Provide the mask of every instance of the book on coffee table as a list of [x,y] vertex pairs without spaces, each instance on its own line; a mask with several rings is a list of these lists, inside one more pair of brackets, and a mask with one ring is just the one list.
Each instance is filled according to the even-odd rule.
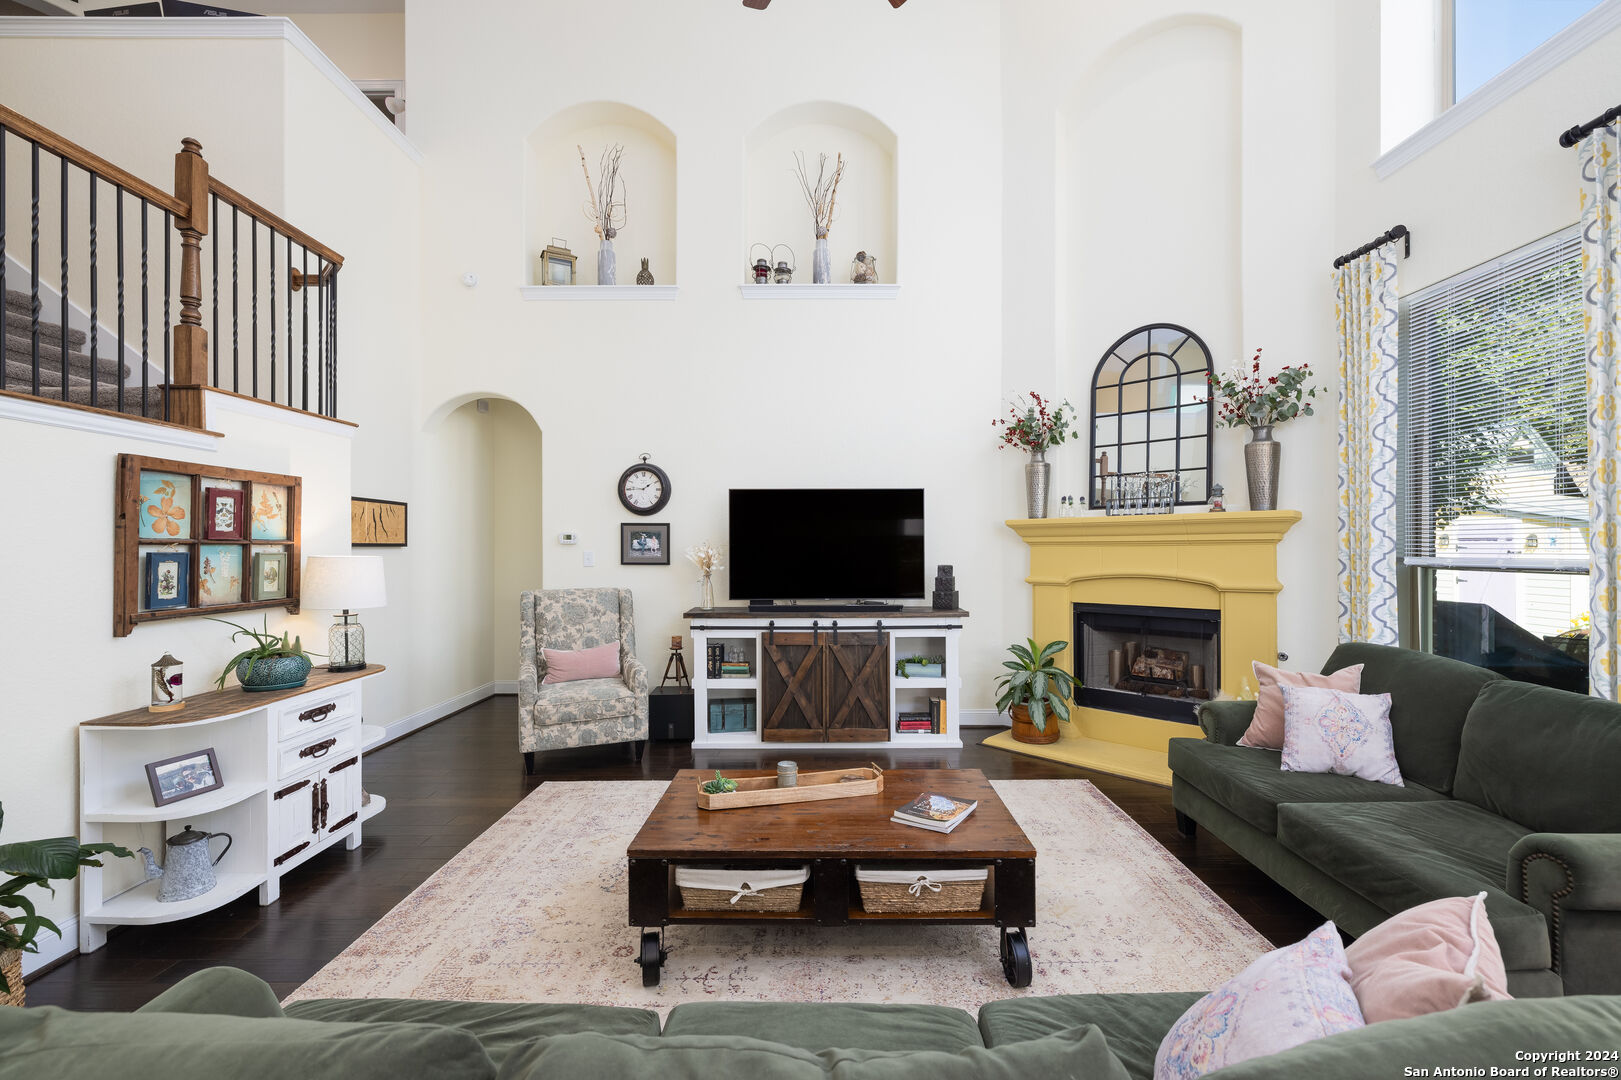
[[891,819],[894,822],[948,834],[971,815],[979,803],[932,792],[924,792],[915,799],[895,810]]

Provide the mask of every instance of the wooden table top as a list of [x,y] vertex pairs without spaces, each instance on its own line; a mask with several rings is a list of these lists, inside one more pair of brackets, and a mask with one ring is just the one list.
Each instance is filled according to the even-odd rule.
[[[844,857],[872,860],[1035,858],[1036,850],[980,770],[897,769],[884,772],[884,789],[880,794],[822,801],[711,811],[696,806],[696,785],[714,776],[712,771],[688,769],[679,771],[627,850],[629,858],[739,858],[802,859]],[[950,834],[890,822],[892,812],[926,790],[980,803],[972,815]],[[734,777],[774,774],[763,770],[741,770]]]
[[380,674],[387,669],[383,664],[369,664],[365,669],[331,672],[325,665],[312,668],[304,686],[286,690],[248,692],[237,686],[188,696],[184,708],[172,712],[154,713],[141,707],[83,722],[80,726],[101,727],[160,727],[205,721],[257,710],[286,699],[315,692],[339,684]]

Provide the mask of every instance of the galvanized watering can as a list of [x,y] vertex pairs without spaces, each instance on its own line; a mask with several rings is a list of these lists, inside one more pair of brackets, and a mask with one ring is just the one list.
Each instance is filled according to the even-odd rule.
[[[217,883],[214,868],[228,851],[233,839],[228,833],[197,832],[188,825],[183,832],[165,839],[166,852],[163,867],[159,867],[151,850],[144,847],[138,849],[145,860],[147,880],[162,879],[157,898],[161,902],[179,902],[199,896],[213,889]],[[215,837],[223,837],[227,843],[218,855],[212,858],[208,842]]]

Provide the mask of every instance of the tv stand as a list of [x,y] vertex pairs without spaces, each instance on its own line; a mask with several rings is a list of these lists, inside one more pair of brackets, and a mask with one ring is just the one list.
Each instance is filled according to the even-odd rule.
[[750,601],[748,611],[752,613],[766,613],[793,616],[826,612],[845,613],[897,613],[903,610],[903,605],[885,603],[878,601],[857,601],[844,603],[814,602],[803,604],[781,604],[771,601]]

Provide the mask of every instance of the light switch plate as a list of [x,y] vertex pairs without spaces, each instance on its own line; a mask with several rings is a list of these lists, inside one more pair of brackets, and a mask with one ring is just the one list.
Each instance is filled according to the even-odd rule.
[[595,563],[594,551],[583,551],[582,564],[585,567],[594,567]]

